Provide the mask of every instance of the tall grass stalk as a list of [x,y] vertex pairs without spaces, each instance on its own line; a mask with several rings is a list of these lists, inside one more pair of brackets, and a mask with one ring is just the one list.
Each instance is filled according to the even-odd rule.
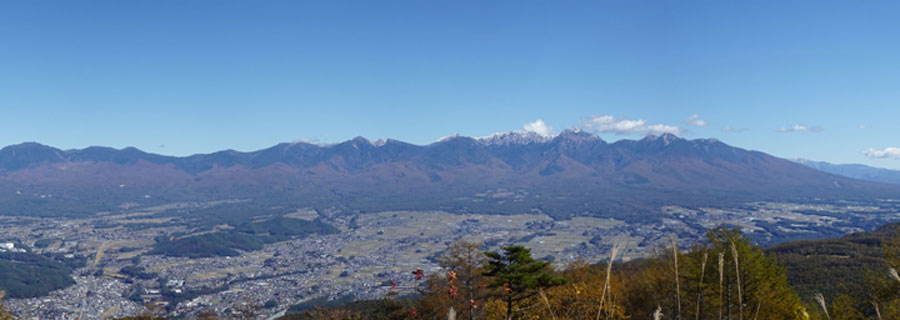
[[719,320],[723,320],[723,314],[725,302],[724,301],[724,252],[719,252],[718,258],[719,280],[720,278],[719,284],[720,300],[719,298],[720,303],[719,314]]
[[893,279],[899,282],[900,282],[900,275],[895,268],[891,267],[890,269],[889,267],[889,274],[891,277]]
[[872,303],[874,307],[876,315],[876,319],[881,320],[882,318],[880,312],[879,306],[877,302],[877,300],[873,300]]
[[555,320],[556,318],[549,300],[543,290],[544,289],[539,289],[539,293],[542,299],[551,315],[551,319]]
[[680,286],[678,264],[678,248],[675,242],[675,238],[673,236],[671,239],[673,251],[673,255],[675,276],[676,291],[675,294],[676,306],[676,310],[675,319],[678,320],[680,319],[681,312],[680,293]]
[[606,273],[605,278],[605,282],[601,292],[600,305],[598,309],[597,320],[601,318],[603,307],[607,292],[610,288],[611,274],[611,268],[614,260],[615,260],[619,250],[619,245],[617,241],[613,246],[610,254],[610,258],[607,265]]
[[699,320],[702,309],[702,286],[704,278],[706,265],[708,258],[708,252],[704,251],[701,266],[701,271],[700,280],[698,284],[697,310],[695,320]]
[[735,243],[731,240],[731,247],[733,255],[735,266],[736,276],[736,280],[738,297],[739,315],[739,319],[743,320],[743,305],[742,296],[741,279],[739,265],[739,257],[737,249]]
[[825,314],[827,319],[831,319],[829,314],[824,296],[820,293],[814,294],[814,298],[818,303],[822,309]]
[[447,319],[450,320],[456,320],[456,313],[455,309],[451,306],[449,309],[447,316]]

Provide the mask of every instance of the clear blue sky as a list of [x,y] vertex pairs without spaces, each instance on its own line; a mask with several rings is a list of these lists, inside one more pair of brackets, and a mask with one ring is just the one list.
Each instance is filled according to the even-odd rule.
[[[714,137],[734,145],[790,158],[799,157],[842,163],[859,163],[900,169],[900,159],[868,159],[861,151],[900,146],[900,23],[898,2],[854,1],[408,1],[113,1],[0,1],[0,145],[35,141],[63,148],[80,148],[92,145],[133,146],[155,153],[182,155],[230,148],[247,151],[301,138],[333,143],[360,135],[371,139],[393,138],[423,145],[452,133],[481,137],[498,131],[522,129],[523,124],[542,119],[556,130],[586,126],[595,116],[613,115],[612,125],[627,119],[675,127],[687,138]],[[620,135],[601,129],[604,139],[637,138],[642,134]],[[707,126],[689,125],[684,120],[695,113]]]

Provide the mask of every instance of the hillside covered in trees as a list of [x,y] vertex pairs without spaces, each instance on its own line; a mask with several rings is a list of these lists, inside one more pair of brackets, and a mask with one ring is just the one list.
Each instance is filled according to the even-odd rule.
[[900,224],[892,223],[881,227],[874,231],[854,233],[839,238],[815,240],[796,241],[765,248],[766,253],[776,258],[785,268],[789,283],[803,296],[808,297],[820,292],[827,296],[850,292],[863,293],[871,286],[867,282],[870,278],[884,275],[891,266],[885,259],[885,249],[883,245],[897,237]]
[[44,256],[26,252],[0,252],[0,288],[6,292],[6,296],[10,298],[24,298],[37,297],[46,295],[51,291],[67,287],[75,283],[71,276],[72,270],[67,264]]

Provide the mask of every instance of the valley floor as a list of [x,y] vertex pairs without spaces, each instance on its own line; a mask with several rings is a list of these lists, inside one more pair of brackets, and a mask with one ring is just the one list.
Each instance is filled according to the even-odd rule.
[[[497,250],[502,246],[516,244],[531,248],[536,258],[552,258],[557,268],[577,259],[595,262],[604,260],[615,243],[624,248],[619,256],[624,261],[648,255],[673,236],[683,245],[701,239],[706,230],[721,225],[739,226],[745,234],[759,244],[768,245],[790,240],[832,237],[856,231],[869,230],[888,222],[900,220],[900,202],[888,200],[875,203],[752,203],[740,208],[684,208],[671,206],[660,208],[665,217],[653,224],[637,224],[608,218],[578,217],[558,222],[545,215],[454,214],[443,212],[387,212],[352,215],[322,213],[312,210],[298,210],[283,217],[306,220],[319,219],[339,229],[337,234],[311,236],[267,244],[260,250],[241,251],[239,255],[196,258],[148,255],[158,237],[192,231],[159,214],[165,210],[203,208],[222,204],[216,203],[181,203],[149,208],[131,208],[115,214],[105,213],[80,219],[3,217],[0,233],[31,247],[38,254],[59,254],[87,257],[85,265],[74,270],[75,285],[55,291],[44,297],[6,300],[7,308],[24,318],[47,319],[94,319],[135,315],[148,310],[148,303],[172,316],[193,315],[207,310],[226,315],[242,304],[251,304],[261,309],[261,318],[278,313],[290,306],[309,299],[351,296],[361,299],[378,298],[390,291],[393,282],[400,294],[411,293],[414,284],[409,275],[411,270],[422,269],[426,273],[440,272],[434,258],[458,239],[483,243],[485,250]],[[136,266],[149,276],[136,276],[122,271]],[[217,226],[223,231],[231,226]]]

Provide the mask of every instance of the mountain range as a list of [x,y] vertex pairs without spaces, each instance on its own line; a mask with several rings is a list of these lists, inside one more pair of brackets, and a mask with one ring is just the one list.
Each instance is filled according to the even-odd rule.
[[0,214],[33,215],[79,215],[143,204],[220,199],[254,199],[273,205],[305,206],[323,210],[357,212],[392,210],[436,210],[483,213],[545,213],[557,218],[585,215],[636,220],[659,219],[661,205],[678,205],[690,207],[736,206],[751,201],[797,201],[870,200],[900,197],[900,186],[860,180],[829,173],[760,152],[733,147],[715,139],[688,140],[671,134],[610,142],[586,131],[568,130],[550,138],[527,132],[508,132],[480,138],[453,135],[427,145],[416,145],[391,139],[372,141],[359,137],[336,144],[284,143],[253,152],[224,151],[181,157],[152,154],[133,148],[116,149],[103,147],[63,150],[35,143],[26,143],[0,148]]
[[835,164],[827,162],[804,159],[794,159],[794,161],[819,170],[835,174],[858,179],[887,183],[900,184],[900,171],[875,167],[859,164]]

